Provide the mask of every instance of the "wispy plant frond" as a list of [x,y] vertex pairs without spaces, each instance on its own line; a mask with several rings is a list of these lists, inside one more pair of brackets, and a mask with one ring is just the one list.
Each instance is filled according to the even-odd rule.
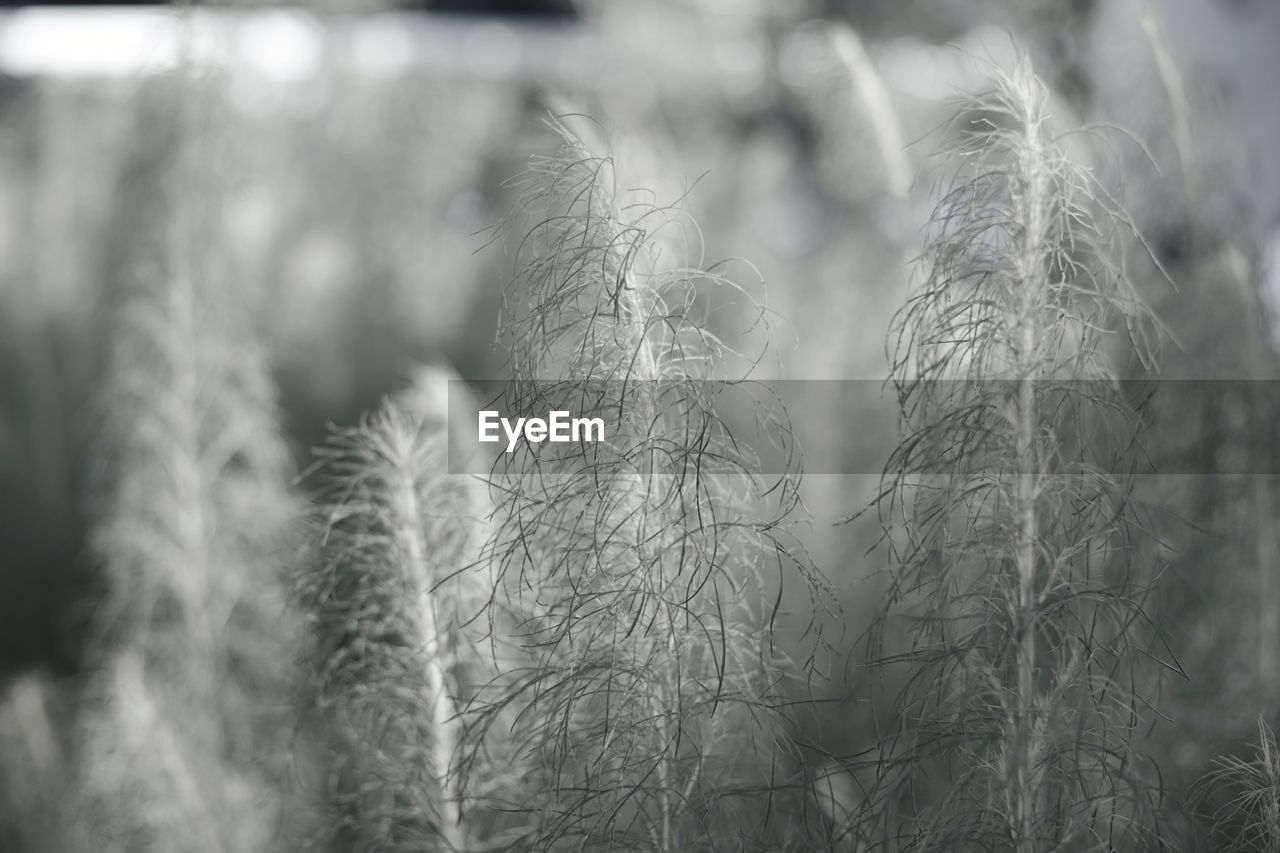
[[[279,822],[278,781],[263,757],[281,754],[288,728],[283,719],[289,659],[289,623],[283,617],[285,571],[298,504],[288,489],[289,457],[276,428],[274,392],[245,302],[214,261],[222,221],[203,203],[216,197],[205,150],[194,144],[196,116],[183,111],[149,128],[155,134],[141,154],[125,207],[134,224],[129,250],[116,256],[108,299],[115,321],[107,348],[100,406],[102,417],[99,490],[93,544],[109,589],[95,620],[96,660],[102,673],[94,690],[101,712],[88,705],[79,732],[87,756],[82,787],[88,810],[114,814],[109,826],[135,840],[102,837],[131,849],[181,849],[176,833],[186,835],[182,820],[152,824],[170,805],[136,803],[136,787],[162,798],[180,790],[133,777],[144,770],[128,758],[129,743],[143,743],[154,718],[168,727],[154,748],[174,750],[173,764],[194,763],[225,787],[220,793],[201,790],[202,808],[214,810],[221,846],[200,849],[253,850],[268,843]],[[161,107],[195,94],[167,83],[148,95]]]
[[1219,841],[1229,843],[1232,851],[1267,853],[1280,852],[1280,753],[1274,733],[1260,717],[1258,721],[1258,743],[1253,757],[1222,756],[1216,762],[1216,769],[1199,782],[1192,797],[1211,804],[1214,831]]
[[315,706],[325,717],[332,736],[329,801],[331,835],[353,850],[472,850],[493,827],[468,809],[470,795],[480,803],[495,773],[484,766],[482,779],[468,778],[472,763],[465,713],[478,694],[494,680],[498,639],[491,631],[493,583],[480,556],[487,523],[487,493],[470,475],[448,473],[447,378],[439,371],[396,399],[390,400],[356,428],[336,432],[323,456],[323,542],[315,563],[300,574],[298,595],[314,637],[308,667]]
[[116,853],[146,850],[206,853],[210,851],[273,850],[276,825],[272,812],[271,779],[251,773],[227,760],[217,726],[218,720],[209,709],[195,710],[184,692],[146,672],[144,658],[128,650],[109,661],[86,694],[93,706],[80,723],[78,759],[82,776],[74,803],[75,829],[81,841],[79,849],[98,849]]
[[512,607],[521,614],[529,666],[507,674],[507,693],[491,707],[515,713],[515,737],[538,772],[530,777],[524,805],[536,822],[525,842],[531,849],[696,850],[778,849],[780,831],[795,815],[780,813],[789,791],[788,679],[799,674],[772,642],[781,578],[816,589],[819,584],[788,539],[786,524],[795,508],[794,480],[784,478],[771,495],[750,470],[702,379],[724,378],[724,345],[699,322],[693,307],[697,287],[732,287],[720,277],[683,267],[687,223],[672,211],[629,202],[614,183],[612,160],[561,122],[554,123],[562,142],[556,155],[537,159],[520,182],[529,227],[519,244],[504,322],[512,378],[501,401],[515,417],[568,407],[607,419],[606,441],[573,445],[567,457],[554,458],[553,445],[518,447],[495,466],[492,487],[498,507],[490,549]]
[[1139,552],[1141,522],[1130,500],[1133,408],[1116,383],[1114,331],[1126,332],[1143,365],[1154,360],[1155,326],[1126,277],[1120,249],[1128,220],[1086,169],[1069,159],[1062,136],[1052,133],[1045,89],[1024,57],[1010,70],[997,72],[993,93],[962,108],[956,177],[943,186],[921,259],[922,283],[897,318],[892,375],[907,434],[889,463],[881,508],[894,570],[891,591],[870,635],[874,678],[892,679],[907,666],[874,763],[881,777],[862,818],[881,822],[872,832],[891,849],[1052,851],[1132,849],[1152,831],[1157,793],[1148,784],[1149,769],[1131,744],[1148,713],[1142,662],[1151,652]]

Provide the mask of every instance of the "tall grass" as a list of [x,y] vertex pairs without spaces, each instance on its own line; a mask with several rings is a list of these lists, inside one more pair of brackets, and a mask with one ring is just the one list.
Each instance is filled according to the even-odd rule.
[[247,288],[221,275],[214,151],[206,145],[202,91],[187,80],[166,80],[142,95],[148,142],[137,154],[120,214],[129,232],[114,255],[106,306],[114,318],[99,399],[102,421],[94,548],[109,591],[95,618],[93,677],[78,726],[80,815],[103,849],[156,850],[265,850],[279,828],[281,798],[274,760],[283,752],[291,625],[283,616],[283,583],[298,504],[287,488],[290,458],[277,431],[273,388],[253,329]]
[[683,267],[684,231],[678,214],[623,197],[604,149],[566,119],[552,123],[559,140],[556,154],[537,158],[516,184],[522,195],[519,238],[502,333],[511,354],[505,404],[515,414],[533,414],[569,405],[606,417],[607,442],[577,445],[565,458],[525,445],[495,467],[492,486],[497,508],[489,551],[512,609],[520,614],[528,665],[507,673],[505,693],[489,707],[509,713],[532,771],[522,796],[530,827],[520,849],[701,850],[777,849],[792,817],[779,807],[788,792],[787,680],[800,672],[783,659],[771,633],[781,577],[810,586],[817,582],[789,541],[786,524],[796,508],[793,482],[784,478],[769,495],[736,452],[727,426],[716,416],[705,380],[715,378],[725,347],[698,322],[694,306],[697,289],[733,287],[717,275]]
[[1202,779],[1193,793],[1194,797],[1211,805],[1215,841],[1228,845],[1230,850],[1244,852],[1273,853],[1280,850],[1280,754],[1274,733],[1260,717],[1258,723],[1258,742],[1253,756],[1248,758],[1225,756],[1218,759],[1215,770]]
[[864,828],[890,849],[1043,851],[1137,849],[1153,834],[1157,793],[1133,742],[1150,709],[1143,660],[1152,652],[1143,606],[1140,518],[1130,502],[1128,440],[1134,413],[1115,384],[1113,331],[1126,332],[1143,365],[1152,365],[1154,325],[1134,293],[1121,258],[1127,219],[1088,171],[1067,157],[1063,135],[1052,132],[1045,88],[1024,57],[1013,69],[996,71],[993,93],[963,106],[957,121],[956,172],[942,187],[921,258],[922,282],[895,322],[892,376],[907,433],[886,469],[886,490],[877,504],[889,538],[893,585],[870,636],[873,678],[899,684],[874,762],[879,779],[863,813]]
[[[466,806],[484,801],[496,777],[515,775],[515,767],[480,767],[481,781],[469,778],[473,753],[464,712],[495,676],[497,639],[491,631],[493,583],[480,556],[487,524],[487,495],[468,475],[449,475],[446,374],[431,370],[408,392],[388,401],[356,428],[336,432],[323,455],[323,544],[317,559],[300,574],[298,592],[313,638],[308,667],[315,706],[326,716],[331,736],[328,833],[348,850],[473,850],[493,827]],[[485,753],[483,761],[501,763],[502,757]]]

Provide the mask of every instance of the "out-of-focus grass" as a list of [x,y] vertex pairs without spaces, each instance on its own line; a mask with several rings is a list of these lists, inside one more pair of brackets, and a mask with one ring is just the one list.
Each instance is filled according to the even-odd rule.
[[[362,78],[336,60],[350,47],[331,43],[306,85],[278,86],[239,73],[207,80],[198,99],[217,116],[199,129],[218,141],[207,165],[219,176],[208,186],[158,194],[148,161],[164,150],[168,113],[178,101],[145,81],[5,81],[0,96],[0,361],[0,593],[0,669],[40,664],[83,675],[53,706],[85,707],[90,724],[78,727],[60,712],[48,716],[59,741],[93,743],[70,760],[110,768],[135,759],[127,738],[146,728],[176,744],[172,763],[147,771],[162,780],[190,761],[202,786],[228,793],[222,804],[242,802],[236,784],[274,785],[275,775],[246,758],[245,713],[271,731],[278,720],[258,699],[279,693],[282,669],[263,665],[261,624],[279,602],[276,592],[210,620],[209,633],[228,642],[230,695],[193,715],[192,732],[232,719],[233,767],[163,721],[191,706],[187,680],[208,679],[173,642],[167,668],[136,649],[103,662],[100,628],[84,643],[93,603],[141,605],[125,588],[137,570],[210,577],[237,559],[164,561],[141,547],[115,549],[117,570],[95,566],[88,533],[103,510],[85,497],[122,474],[91,452],[103,437],[89,401],[103,391],[121,277],[153,275],[139,246],[186,206],[211,210],[191,240],[249,309],[235,332],[213,348],[264,362],[231,379],[253,407],[278,393],[285,445],[273,438],[270,464],[245,451],[229,454],[234,472],[269,469],[277,487],[288,478],[287,454],[305,461],[333,422],[349,427],[412,374],[411,364],[445,354],[467,377],[493,376],[504,356],[492,349],[509,257],[478,250],[508,197],[500,183],[545,143],[534,131],[546,114],[543,84],[498,79],[447,79],[404,65],[402,77]],[[889,173],[883,122],[897,118],[908,141],[935,125],[941,110],[922,85],[971,85],[967,55],[916,39],[928,28],[962,37],[967,52],[983,47],[978,20],[1028,19],[1024,37],[1076,67],[1053,68],[1070,100],[1054,99],[1053,113],[1090,108],[1089,87],[1067,79],[1094,61],[1098,91],[1112,67],[1059,38],[1061,17],[1080,35],[1081,19],[1034,4],[1013,14],[999,2],[914,23],[905,9],[860,9],[865,57],[882,76],[895,115],[869,116],[861,60],[842,66],[820,46],[830,34],[822,25],[792,29],[797,10],[754,3],[738,18],[704,4],[592,5],[587,15],[611,62],[599,75],[569,81],[606,129],[640,141],[616,149],[627,201],[681,196],[702,225],[697,250],[709,260],[743,256],[741,295],[695,281],[691,303],[712,333],[749,352],[760,334],[738,335],[761,304],[773,321],[775,357],[758,366],[759,376],[881,378],[888,369],[881,336],[906,291],[905,261],[917,251],[921,190],[901,195],[901,171],[915,165],[915,148]],[[1275,482],[1211,477],[1151,489],[1165,514],[1161,555],[1170,561],[1159,615],[1192,679],[1165,694],[1172,718],[1148,742],[1176,791],[1251,734],[1254,714],[1274,715],[1278,699],[1267,653],[1276,618],[1265,519]],[[1259,269],[1248,212],[1220,196],[1213,169],[1196,182],[1175,177],[1200,159],[1223,160],[1210,120],[1164,115],[1166,98],[1149,81],[1137,86],[1140,107],[1112,117],[1139,123],[1163,173],[1127,163],[1122,175],[1171,278],[1136,263],[1178,343],[1167,375],[1273,376],[1275,360],[1260,331]],[[880,599],[875,525],[834,527],[827,524],[875,493],[875,478],[810,477],[801,489],[814,521],[797,535],[835,582],[843,606],[825,636],[856,636]],[[815,751],[855,750],[876,739],[866,703],[851,704],[837,648],[825,694],[840,700],[804,709]],[[220,542],[274,525],[281,492],[213,500]],[[1230,406],[1188,416],[1188,442],[1232,454]],[[859,436],[838,424],[831,409],[803,413],[820,459]],[[821,798],[829,814],[849,816],[854,777],[835,769]],[[782,608],[795,616],[774,635],[786,651],[814,614],[805,596],[786,597]],[[141,438],[145,409],[120,394],[116,446]],[[200,310],[170,349],[209,344],[222,322]],[[169,384],[150,344],[129,360],[152,385]],[[247,549],[278,565],[285,547],[257,542]],[[1211,98],[1192,78],[1187,99],[1197,111]],[[305,783],[316,783],[310,753],[295,764]],[[1173,227],[1198,218],[1194,240]],[[236,845],[257,844],[248,820]],[[129,464],[164,481],[173,472]],[[184,591],[198,612],[199,589]]]

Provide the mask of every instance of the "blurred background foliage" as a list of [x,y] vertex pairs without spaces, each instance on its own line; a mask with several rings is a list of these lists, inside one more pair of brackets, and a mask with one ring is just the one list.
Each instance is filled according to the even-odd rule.
[[[1274,302],[1280,288],[1280,5],[1260,0],[952,0],[932,3],[879,0],[615,0],[401,4],[370,0],[322,0],[304,8],[261,10],[192,45],[215,58],[183,85],[161,85],[176,63],[82,17],[53,28],[35,6],[0,16],[0,437],[0,675],[7,692],[0,718],[0,757],[56,775],[51,742],[21,722],[65,713],[56,684],[73,691],[85,676],[90,619],[109,586],[89,546],[99,412],[113,296],[138,244],[187,203],[203,208],[218,274],[206,283],[240,300],[267,352],[287,442],[300,469],[331,424],[349,425],[407,382],[416,363],[447,361],[465,378],[490,379],[500,362],[492,349],[509,259],[488,243],[514,198],[504,182],[551,143],[543,118],[564,103],[595,118],[610,138],[623,192],[656,204],[681,203],[699,223],[705,261],[742,258],[755,268],[741,283],[776,315],[776,342],[763,374],[791,379],[885,377],[884,331],[904,298],[932,195],[927,161],[958,96],[982,91],[986,65],[1027,49],[1054,94],[1053,112],[1064,124],[1117,125],[1112,159],[1091,164],[1125,204],[1152,249],[1132,259],[1171,338],[1165,378],[1277,378]],[[1169,678],[1147,750],[1160,761],[1173,806],[1222,753],[1249,752],[1259,715],[1274,728],[1280,711],[1280,565],[1274,476],[1204,476],[1144,480],[1167,563],[1156,618],[1187,677]],[[843,624],[831,628],[852,643],[879,595],[874,523],[834,524],[874,496],[877,478],[815,474],[804,484],[810,552],[840,593]],[[146,175],[165,151],[166,116],[191,107],[206,186],[160,198]],[[1275,453],[1271,441],[1243,442],[1227,403],[1184,414],[1187,445],[1212,469],[1216,453]],[[857,702],[823,704],[815,737],[832,754],[865,747],[869,712]],[[795,414],[824,453],[858,440],[840,404]],[[726,301],[707,310],[712,329],[750,350],[749,306]],[[1173,817],[1183,835],[1214,847],[1205,820]],[[850,695],[837,650],[828,696]]]

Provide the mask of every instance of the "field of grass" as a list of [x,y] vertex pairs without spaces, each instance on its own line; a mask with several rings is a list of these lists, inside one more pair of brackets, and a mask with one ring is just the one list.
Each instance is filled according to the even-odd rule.
[[[1212,119],[1219,105],[1188,70],[1157,9],[1130,21],[1149,84],[1141,116],[1109,113],[1100,71],[1046,34],[1088,32],[1088,14],[992,2],[929,19],[918,10],[830,10],[824,19],[756,4],[585,5],[584,22],[560,25],[289,11],[249,15],[230,55],[208,47],[190,10],[174,17],[178,46],[167,62],[121,75],[42,72],[4,78],[0,93],[0,847],[4,851],[989,851],[1280,851],[1280,533],[1280,368],[1267,307],[1267,220],[1229,180]],[[597,443],[474,443],[477,409],[517,417],[569,407],[608,423]],[[0,38],[0,65],[24,55]]]

